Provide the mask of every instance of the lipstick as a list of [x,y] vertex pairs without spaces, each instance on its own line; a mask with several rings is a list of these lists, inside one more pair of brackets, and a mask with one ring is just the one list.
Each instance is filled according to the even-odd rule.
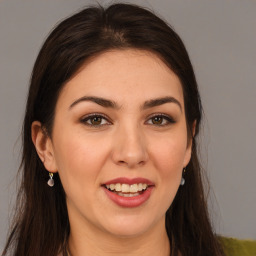
[[[147,179],[143,178],[140,177],[131,179],[125,177],[122,177],[114,179],[108,181],[101,185],[109,199],[119,206],[131,208],[132,207],[137,207],[143,204],[150,198],[152,191],[154,187],[154,183],[151,181]],[[123,192],[120,187],[126,187],[135,184],[140,184],[140,189],[139,188],[137,192]],[[112,183],[112,187],[110,190],[109,188]],[[114,189],[113,186],[113,185],[117,184]],[[118,188],[116,192],[115,188]],[[141,188],[142,186],[143,188],[142,190]]]
[[154,185],[154,183],[148,179],[143,178],[139,177],[130,179],[131,178],[122,177],[118,177],[120,178],[116,178],[108,181],[104,183],[104,185],[113,184],[118,184],[116,183],[125,184],[130,184],[128,185],[143,183],[141,184]]

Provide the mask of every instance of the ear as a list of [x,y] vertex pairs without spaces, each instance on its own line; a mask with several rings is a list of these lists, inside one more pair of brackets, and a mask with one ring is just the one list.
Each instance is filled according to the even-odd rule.
[[196,127],[196,120],[195,120],[192,125],[192,131],[188,138],[187,143],[187,147],[184,160],[183,167],[184,169],[187,166],[191,158],[192,150],[193,139],[195,135]]
[[31,126],[31,128],[32,140],[35,147],[38,155],[45,167],[49,172],[57,172],[57,171],[54,154],[52,142],[46,131],[43,128],[40,122],[36,121],[34,121]]

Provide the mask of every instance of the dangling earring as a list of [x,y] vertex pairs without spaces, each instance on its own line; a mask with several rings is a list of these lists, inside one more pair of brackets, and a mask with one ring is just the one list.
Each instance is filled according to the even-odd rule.
[[[180,184],[182,187],[185,183],[185,180],[183,176],[182,176]],[[185,171],[185,167],[183,170],[183,173],[185,173],[186,169]]]
[[50,177],[47,183],[50,187],[53,187],[54,185],[53,173],[51,172],[49,172],[49,177]]

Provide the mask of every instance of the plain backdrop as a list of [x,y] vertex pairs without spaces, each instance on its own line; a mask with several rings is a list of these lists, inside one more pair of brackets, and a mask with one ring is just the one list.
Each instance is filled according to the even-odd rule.
[[[255,168],[256,152],[256,54],[256,0],[213,0],[143,0],[126,2],[136,3],[152,9],[159,15],[170,23],[182,38],[189,52],[195,71],[201,93],[205,115],[204,124],[204,132],[201,138],[201,152],[203,165],[207,171],[211,184],[211,197],[209,201],[210,211],[216,231],[220,234],[235,237],[256,239],[256,172]],[[16,175],[19,164],[20,154],[20,135],[30,75],[34,61],[45,38],[56,23],[87,5],[96,3],[96,1],[40,0],[0,0],[0,167],[0,251],[4,244],[9,224],[9,220],[16,192]],[[97,1],[105,6],[111,1]]]

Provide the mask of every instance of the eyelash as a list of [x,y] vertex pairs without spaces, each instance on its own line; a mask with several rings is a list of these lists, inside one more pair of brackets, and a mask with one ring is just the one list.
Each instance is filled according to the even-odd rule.
[[[109,119],[108,117],[103,114],[97,113],[93,113],[95,114],[90,114],[86,116],[81,119],[81,123],[85,124],[85,125],[97,128],[99,128],[106,125],[111,125],[112,123]],[[145,123],[149,125],[157,126],[161,127],[170,125],[171,124],[175,123],[175,120],[171,117],[168,115],[164,114],[160,113],[162,114],[155,114],[149,117]],[[164,124],[155,124],[152,122],[153,118],[160,118],[158,117],[163,118],[161,119],[167,123]],[[94,118],[101,118],[101,123],[103,119],[107,123],[93,124],[92,123],[92,119]],[[151,123],[148,122],[151,120]],[[91,121],[89,124],[88,121]]]
[[[82,123],[88,126],[90,126],[98,128],[103,126],[113,124],[111,123],[113,122],[109,121],[108,117],[103,114],[97,113],[93,113],[95,114],[90,114],[82,118],[81,121]],[[93,121],[91,120],[94,118],[101,118],[101,123],[103,119],[104,120],[107,122],[103,124],[94,125],[96,124],[88,123],[89,120]]]
[[155,123],[148,124],[150,125],[159,126],[164,127],[162,126],[167,126],[171,124],[174,124],[175,122],[175,120],[170,116],[165,114],[159,113],[160,114],[155,114],[149,117],[148,121],[145,122],[148,123],[150,119],[152,123],[153,117],[154,118],[157,118],[155,117],[159,118],[159,117],[163,119],[166,123],[164,124],[153,124]]

